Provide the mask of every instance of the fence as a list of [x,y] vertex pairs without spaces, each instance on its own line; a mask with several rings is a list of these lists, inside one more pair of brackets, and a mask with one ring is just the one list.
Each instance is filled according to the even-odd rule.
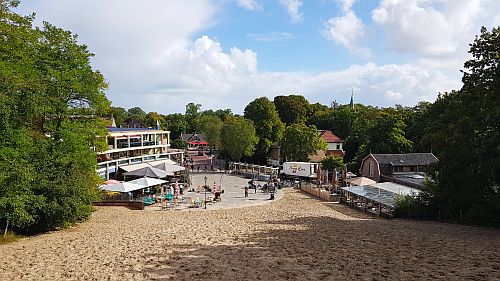
[[304,184],[300,187],[302,191],[319,198],[325,201],[337,201],[339,200],[339,196],[334,194],[330,194],[330,192],[324,188],[328,186],[322,186],[319,188],[316,186],[309,184]]

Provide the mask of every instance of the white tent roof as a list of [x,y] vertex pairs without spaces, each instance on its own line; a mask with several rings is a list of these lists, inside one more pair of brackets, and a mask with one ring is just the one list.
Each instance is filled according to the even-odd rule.
[[145,186],[133,183],[127,182],[120,182],[122,183],[118,183],[106,185],[102,185],[100,188],[103,190],[109,191],[124,192],[129,192],[145,188]]
[[176,165],[177,163],[172,160],[168,159],[162,159],[164,160],[159,160],[142,163],[134,164],[125,166],[121,166],[119,167],[127,172],[134,171],[142,168],[155,166],[160,164],[165,163]]
[[176,172],[185,170],[185,167],[183,167],[178,165],[167,163],[166,161],[164,162],[153,166],[156,168],[166,171],[170,173],[174,173]]
[[161,183],[166,183],[167,181],[154,178],[147,177],[143,177],[135,180],[129,181],[128,183],[138,184],[144,186],[144,187],[148,187],[163,184]]
[[356,178],[352,178],[345,180],[350,183],[352,184],[350,185],[356,185],[360,186],[371,185],[376,184],[376,181],[370,179],[365,177],[354,177]]
[[139,169],[124,173],[126,174],[124,175],[131,176],[148,177],[163,178],[173,175],[173,172],[167,171],[150,166],[149,166]]

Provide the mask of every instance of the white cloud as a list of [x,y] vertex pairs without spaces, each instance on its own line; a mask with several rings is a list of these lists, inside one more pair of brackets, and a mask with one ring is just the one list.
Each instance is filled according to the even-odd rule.
[[295,22],[299,22],[303,20],[303,15],[300,11],[300,7],[302,6],[303,2],[303,0],[280,0],[280,3],[285,6],[286,9],[291,21],[297,23]]
[[346,14],[340,17],[336,17],[332,18],[325,23],[326,28],[325,33],[327,38],[334,41],[338,44],[342,45],[351,52],[359,55],[363,57],[370,57],[370,51],[368,48],[359,46],[359,41],[364,37],[364,33],[365,27],[363,23],[355,14],[352,10],[348,10]]
[[157,75],[153,81],[155,91],[148,95],[146,101],[155,101],[147,105],[153,108],[156,104],[179,103],[179,109],[189,101],[201,103],[206,108],[231,108],[236,112],[241,112],[246,104],[257,97],[265,95],[271,98],[277,95],[295,93],[302,94],[312,102],[321,102],[328,105],[333,99],[348,103],[351,87],[356,88],[355,99],[363,103],[390,106],[395,101],[412,106],[422,99],[433,100],[438,93],[459,87],[459,81],[440,72],[427,69],[414,65],[378,65],[371,63],[351,66],[345,70],[316,73],[298,72],[259,72],[257,68],[257,54],[250,50],[231,49],[227,52],[214,40],[204,35],[192,44],[168,50],[163,56],[155,71]]
[[421,56],[447,59],[459,56],[463,58],[463,54],[467,52],[468,44],[479,31],[480,23],[485,24],[489,23],[499,24],[498,20],[494,22],[500,7],[500,1],[493,0],[382,0],[372,14],[372,20],[383,28],[390,43],[389,48],[404,53],[415,54]]
[[337,1],[340,6],[342,11],[344,12],[348,12],[352,7],[356,1],[357,0],[337,0]]
[[266,42],[274,41],[278,41],[287,40],[295,38],[296,37],[292,34],[287,32],[271,32],[267,33],[253,33],[247,34],[247,37],[251,38],[257,41],[268,41]]
[[242,7],[248,10],[258,10],[262,9],[262,5],[258,2],[254,0],[237,0],[237,4]]
[[401,100],[403,96],[400,93],[391,91],[392,90],[388,90],[384,95],[384,97],[388,100],[392,100],[397,101]]
[[[351,66],[342,70],[316,73],[302,72],[263,72],[258,70],[258,55],[254,51],[232,46],[223,46],[216,40],[207,36],[192,37],[210,26],[217,10],[210,1],[166,1],[156,0],[147,5],[134,1],[114,0],[104,1],[92,0],[86,1],[36,0],[21,3],[21,7],[27,14],[35,10],[39,18],[73,31],[79,35],[80,41],[88,45],[96,54],[93,63],[97,69],[101,70],[109,82],[108,97],[113,101],[113,105],[127,107],[139,106],[148,111],[157,111],[162,113],[183,112],[188,102],[200,103],[205,108],[232,108],[234,112],[242,112],[245,105],[255,98],[264,95],[271,97],[292,93],[302,94],[312,102],[328,104],[335,99],[342,103],[348,103],[351,88],[359,89],[353,94],[356,102],[384,106],[392,105],[396,96],[401,104],[413,105],[422,99],[433,100],[439,92],[458,88],[460,81],[455,77],[432,67],[433,61],[419,61],[414,64],[401,64],[378,65],[371,63]],[[359,37],[347,38],[345,42],[356,41]],[[297,14],[302,1],[297,1]],[[389,90],[400,95],[388,95]]]

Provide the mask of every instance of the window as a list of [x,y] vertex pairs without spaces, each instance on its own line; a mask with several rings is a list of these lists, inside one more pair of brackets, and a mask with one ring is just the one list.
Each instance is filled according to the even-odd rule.
[[370,161],[369,168],[369,177],[373,177],[374,175],[374,161],[372,161],[374,160]]
[[342,149],[340,147],[340,144],[336,144],[336,149],[338,150]]

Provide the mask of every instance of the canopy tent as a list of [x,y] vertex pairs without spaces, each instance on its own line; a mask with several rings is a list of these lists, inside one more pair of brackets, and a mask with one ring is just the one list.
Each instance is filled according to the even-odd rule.
[[141,185],[145,187],[148,187],[162,184],[167,182],[167,181],[154,178],[146,177],[145,177],[134,180],[128,182]]
[[154,167],[165,171],[171,173],[179,172],[180,171],[185,170],[185,167],[180,166],[178,165],[172,164],[165,162],[162,163],[154,166]]
[[100,189],[108,191],[123,192],[129,192],[145,188],[145,186],[133,183],[127,182],[120,182],[122,183],[118,183],[105,185],[100,186]]
[[127,172],[135,171],[136,170],[147,167],[151,167],[165,163],[172,164],[176,165],[177,163],[174,161],[170,159],[161,159],[163,160],[158,160],[142,163],[121,166],[119,167]]
[[145,177],[160,178],[164,178],[168,176],[172,176],[174,172],[169,172],[153,167],[145,167],[140,169],[128,172],[125,173],[126,176],[134,176]]
[[368,178],[364,177],[357,177],[355,178],[347,179],[347,183],[348,182],[352,185],[359,186],[363,186],[376,184],[376,181],[374,181]]

